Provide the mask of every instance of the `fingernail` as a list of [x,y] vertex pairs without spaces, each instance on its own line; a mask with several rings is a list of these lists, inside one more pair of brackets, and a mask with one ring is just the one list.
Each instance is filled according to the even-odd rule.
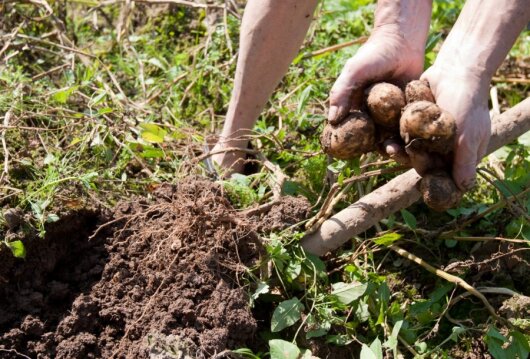
[[329,121],[332,125],[333,124],[336,122],[337,112],[338,110],[336,106],[332,106],[329,110],[328,117],[328,123]]

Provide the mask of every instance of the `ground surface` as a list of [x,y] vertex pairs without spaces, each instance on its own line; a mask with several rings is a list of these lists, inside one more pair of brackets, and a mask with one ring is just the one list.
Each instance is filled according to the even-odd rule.
[[[221,180],[209,176],[202,162],[205,142],[221,129],[229,103],[238,52],[238,35],[245,1],[219,0],[156,5],[137,1],[38,1],[1,1],[0,48],[0,250],[0,357],[17,357],[16,352],[33,357],[145,357],[149,352],[159,359],[179,350],[204,358],[237,347],[245,358],[282,358],[286,352],[298,357],[305,348],[321,358],[357,358],[370,345],[377,357],[411,356],[509,359],[527,356],[530,325],[528,272],[530,228],[530,136],[525,135],[482,161],[476,189],[466,194],[458,208],[436,214],[420,203],[393,215],[323,259],[303,254],[298,244],[307,223],[330,200],[331,186],[345,193],[330,212],[338,211],[393,178],[400,170],[374,152],[350,161],[333,161],[322,153],[318,138],[324,126],[330,89],[342,68],[371,31],[375,1],[322,0],[300,52],[254,128],[248,173]],[[530,95],[530,31],[524,31],[492,81],[491,107],[502,112]],[[426,54],[426,66],[432,64],[464,2],[435,0]],[[496,321],[475,296],[389,250],[390,242],[481,290],[499,316],[511,323]],[[360,174],[368,179],[345,185],[346,181]],[[115,220],[89,239],[100,225]]]
[[1,285],[0,324],[1,332],[0,347],[14,349],[31,357],[48,358],[141,358],[165,348],[164,338],[172,335],[179,338],[169,345],[195,357],[209,357],[226,349],[250,344],[256,334],[257,324],[250,311],[248,297],[237,281],[247,265],[252,265],[258,258],[258,238],[248,220],[241,219],[223,196],[220,187],[205,180],[187,180],[176,186],[163,186],[153,193],[153,199],[121,203],[112,215],[115,222],[92,239],[87,237],[95,229],[97,217],[94,213],[78,213],[52,227],[44,240],[37,240],[28,246],[28,262],[22,267],[3,268],[2,275],[10,278],[9,282]]

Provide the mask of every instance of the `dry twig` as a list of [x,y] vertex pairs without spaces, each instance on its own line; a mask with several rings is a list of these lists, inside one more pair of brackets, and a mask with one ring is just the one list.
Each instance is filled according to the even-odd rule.
[[405,258],[418,264],[431,273],[436,275],[444,279],[461,287],[475,296],[481,300],[486,308],[490,313],[496,320],[501,320],[501,319],[496,312],[484,295],[475,288],[469,284],[463,279],[450,274],[440,269],[433,266],[426,262],[422,259],[407,251],[394,244],[387,246],[395,252]]

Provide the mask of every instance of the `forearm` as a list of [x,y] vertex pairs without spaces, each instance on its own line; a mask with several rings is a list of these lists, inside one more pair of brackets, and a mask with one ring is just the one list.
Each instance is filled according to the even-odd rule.
[[374,33],[382,32],[387,33],[391,32],[400,34],[410,45],[412,50],[422,52],[424,51],[429,29],[432,7],[432,0],[379,0],[375,14],[374,29]]
[[441,49],[436,61],[436,65],[440,65],[453,71],[458,71],[474,76],[487,86],[491,78],[506,56],[516,39],[530,19],[530,0],[468,0],[465,5],[457,21]]
[[257,118],[263,109],[268,99],[288,69],[289,65],[299,50],[312,19],[313,12],[317,4],[317,0],[250,0],[246,6],[241,29],[239,54],[232,96],[222,134],[225,137],[235,136],[238,131],[240,136],[243,130],[252,128]]

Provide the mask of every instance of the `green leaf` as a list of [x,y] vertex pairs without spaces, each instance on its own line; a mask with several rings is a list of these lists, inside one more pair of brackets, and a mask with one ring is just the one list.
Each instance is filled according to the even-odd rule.
[[301,316],[301,311],[304,307],[297,297],[281,302],[275,310],[272,317],[271,322],[271,332],[278,332],[282,330],[287,327],[291,326],[299,320]]
[[383,359],[382,343],[381,342],[378,337],[372,343],[370,346],[371,351],[376,355],[376,359]]
[[416,229],[417,223],[415,216],[412,213],[405,209],[402,209],[401,212],[402,217],[406,224],[406,225],[412,229]]
[[140,154],[141,157],[144,158],[163,158],[164,156],[164,152],[162,149],[151,147],[147,148],[147,146]]
[[68,88],[64,88],[59,90],[53,94],[53,99],[57,102],[62,104],[66,103],[69,98],[73,92],[75,92],[78,88],[78,86],[73,86]]
[[343,282],[339,282],[332,284],[333,291],[330,293],[336,296],[341,303],[347,305],[354,301],[358,299],[365,293],[367,288],[367,284],[355,283],[351,283],[347,284]]
[[308,331],[306,334],[306,339],[309,339],[323,336],[323,335],[327,334],[328,330],[325,328],[321,328],[323,327],[316,329]]
[[311,350],[307,349],[305,349],[302,354],[301,358],[299,359],[320,359],[317,357],[313,356]]
[[165,71],[166,70],[166,66],[157,58],[150,58],[148,61],[148,63],[154,66],[159,68],[160,69]]
[[269,341],[270,353],[270,359],[298,359],[301,353],[300,349],[296,345],[286,341],[278,339],[274,339]]
[[146,141],[150,143],[163,143],[165,139],[157,134],[150,132],[142,132],[141,137]]
[[158,125],[150,123],[143,123],[139,126],[145,131],[142,131],[141,136],[145,141],[152,143],[163,143],[164,141],[165,136],[167,135],[167,131],[158,126]]
[[458,342],[458,336],[466,332],[466,328],[460,326],[456,326],[452,328],[452,333],[450,337],[450,339],[454,341],[454,342]]
[[525,146],[530,147],[530,131],[528,131],[517,139],[518,143]]
[[372,349],[365,344],[362,344],[362,348],[360,354],[360,359],[377,359],[377,358],[376,354],[372,351]]
[[113,111],[113,109],[108,107],[104,107],[98,110],[98,115],[102,115],[110,113],[114,112]]
[[232,349],[232,353],[238,354],[246,358],[255,359],[259,359],[261,358],[257,355],[253,353],[253,351],[247,348],[241,348],[233,350]]
[[513,339],[512,342],[512,346],[515,354],[521,359],[529,358],[528,357],[529,352],[530,354],[530,345],[527,338],[526,339],[525,335],[517,331],[514,331],[510,333],[510,334]]
[[297,114],[299,115],[301,114],[303,109],[306,105],[309,98],[309,96],[312,90],[312,85],[310,85],[306,87],[300,95],[298,99]]
[[490,327],[485,336],[484,340],[488,347],[488,350],[492,356],[496,359],[508,359],[506,351],[503,347],[503,344],[508,340],[504,336],[497,331],[494,327]]
[[12,252],[13,255],[18,258],[25,258],[26,256],[26,252],[25,247],[22,241],[18,240],[10,242],[5,242]]
[[262,294],[265,294],[269,292],[269,286],[268,284],[264,282],[260,282],[257,287],[255,291],[252,295],[252,299],[255,300]]
[[400,331],[403,324],[403,320],[400,320],[395,323],[391,335],[385,343],[385,347],[392,350],[394,355],[394,358],[397,358],[397,352],[398,336]]
[[376,244],[380,245],[387,246],[398,240],[403,237],[401,236],[403,235],[396,233],[392,232],[379,237],[374,238],[373,240]]

